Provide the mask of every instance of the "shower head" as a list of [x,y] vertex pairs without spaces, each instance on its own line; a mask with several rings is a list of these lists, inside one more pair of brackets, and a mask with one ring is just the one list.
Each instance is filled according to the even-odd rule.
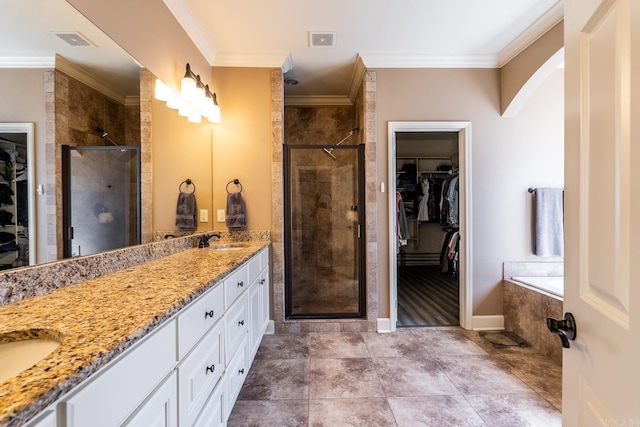
[[323,148],[324,153],[325,152],[335,160],[336,159],[335,155],[332,154],[333,148]]
[[100,136],[101,138],[105,139],[115,146],[119,146],[119,144],[118,144],[109,137],[108,138],[109,133],[103,129],[97,126],[96,131]]
[[107,132],[103,129],[97,126],[96,131],[101,137],[102,138],[106,138],[108,136],[108,132]]
[[352,130],[348,132],[347,136],[337,143],[334,147],[328,148],[323,148],[324,151],[335,160],[336,159],[335,155],[332,154],[333,150],[340,145],[354,134],[354,132],[360,131],[358,127],[357,127],[352,129]]

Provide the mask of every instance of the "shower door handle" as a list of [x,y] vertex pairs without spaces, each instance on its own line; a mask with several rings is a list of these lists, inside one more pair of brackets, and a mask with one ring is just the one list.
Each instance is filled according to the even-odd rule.
[[576,326],[575,319],[571,313],[566,312],[563,320],[559,320],[551,318],[547,318],[547,326],[550,332],[557,334],[560,338],[562,343],[563,348],[570,348],[569,340],[575,340],[576,338],[577,330]]

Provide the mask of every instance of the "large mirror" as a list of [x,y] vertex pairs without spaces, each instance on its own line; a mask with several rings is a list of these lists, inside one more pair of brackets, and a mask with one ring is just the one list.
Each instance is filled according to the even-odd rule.
[[[32,162],[33,178],[30,184],[33,196],[24,200],[34,218],[29,222],[35,232],[29,239],[34,249],[30,255],[30,264],[54,261],[64,256],[63,237],[68,230],[63,230],[62,163],[62,147],[140,146],[140,110],[139,106],[140,66],[123,50],[64,0],[0,0],[0,118],[0,124],[33,123],[33,147],[24,146],[24,154]],[[91,208],[95,210],[99,203],[91,200]],[[95,218],[105,218],[104,212],[99,212]],[[103,175],[97,174],[93,179],[100,180]],[[132,203],[132,209],[140,209]],[[83,151],[73,150],[76,155]]]

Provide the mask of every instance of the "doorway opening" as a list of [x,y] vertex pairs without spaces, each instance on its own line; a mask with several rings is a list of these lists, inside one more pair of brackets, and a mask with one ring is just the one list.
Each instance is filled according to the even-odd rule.
[[285,287],[285,317],[290,319],[360,318],[366,316],[366,305],[364,247],[364,145],[355,146],[284,145],[285,177],[284,189],[285,199]]
[[[459,325],[466,329],[472,329],[471,257],[470,190],[471,122],[389,122],[389,225],[390,332],[402,326],[426,326]],[[401,208],[405,208],[405,230],[401,230]],[[451,192],[442,199],[444,183]],[[444,202],[450,204],[444,209]]]
[[399,222],[398,253],[396,266],[397,278],[398,310],[397,327],[419,326],[459,326],[459,284],[458,280],[459,262],[459,161],[457,132],[401,132],[396,134],[396,192],[398,200]]
[[140,216],[140,148],[135,146],[92,146],[75,147],[62,145],[63,202],[63,253],[65,258],[91,254],[138,244],[141,240]]

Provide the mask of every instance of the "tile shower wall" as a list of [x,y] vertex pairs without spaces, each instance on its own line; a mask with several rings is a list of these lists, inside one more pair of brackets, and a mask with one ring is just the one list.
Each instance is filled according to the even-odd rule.
[[100,127],[108,131],[111,138],[121,144],[140,145],[140,107],[126,106],[111,99],[97,91],[57,70],[45,72],[46,117],[47,125],[46,147],[47,165],[47,247],[47,259],[41,261],[53,261],[62,258],[62,210],[61,145],[82,146],[96,146],[105,145],[105,141],[96,133],[96,128]]

